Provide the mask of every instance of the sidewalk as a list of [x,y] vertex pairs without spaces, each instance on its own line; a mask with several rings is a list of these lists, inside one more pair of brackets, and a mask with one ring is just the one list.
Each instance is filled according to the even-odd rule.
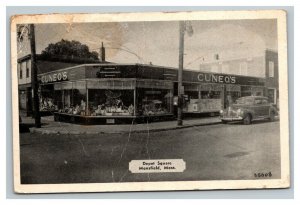
[[134,132],[153,132],[169,130],[179,129],[191,127],[196,126],[201,126],[208,125],[217,124],[221,123],[219,117],[213,117],[193,118],[185,119],[183,122],[183,126],[177,126],[177,121],[170,121],[154,122],[147,124],[148,123],[140,124],[132,124],[110,125],[82,125],[60,122],[55,122],[53,116],[46,117],[41,117],[42,127],[38,128],[33,127],[34,123],[34,119],[30,117],[22,117],[22,123],[24,124],[31,125],[30,132],[34,133],[47,134],[90,134],[109,133],[113,134],[114,133],[123,133]]

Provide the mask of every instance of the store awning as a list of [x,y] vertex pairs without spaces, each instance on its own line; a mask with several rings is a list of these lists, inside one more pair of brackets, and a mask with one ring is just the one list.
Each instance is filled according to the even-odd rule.
[[202,85],[198,85],[200,86],[200,90],[203,91],[222,91],[223,89],[223,85],[219,84],[200,84]]
[[72,82],[56,83],[54,85],[54,90],[67,90],[76,89],[80,90],[82,89],[86,89],[86,82],[84,81],[75,81],[77,82]]
[[226,85],[226,91],[229,92],[241,92],[241,86],[239,85],[235,85],[230,84]]
[[258,86],[251,86],[251,91],[256,92],[260,92],[264,90],[264,87]]
[[95,80],[87,81],[87,88],[90,89],[103,89],[120,90],[131,90],[135,88],[135,81],[133,80],[115,80],[111,79],[103,81],[105,80],[98,81],[100,80]]
[[142,80],[138,80],[137,83],[137,88],[143,88],[160,89],[173,89],[173,83],[171,81],[157,80],[149,80],[144,79]]

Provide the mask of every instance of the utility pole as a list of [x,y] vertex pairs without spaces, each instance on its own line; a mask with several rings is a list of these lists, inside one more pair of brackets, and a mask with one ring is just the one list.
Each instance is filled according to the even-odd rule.
[[184,40],[185,26],[185,21],[180,21],[179,24],[179,60],[178,79],[178,100],[177,115],[178,113],[177,120],[177,124],[178,126],[182,126],[183,122],[182,121],[182,111],[183,105],[182,101],[183,89],[182,83],[183,67],[184,49]]
[[34,112],[33,112],[35,120],[35,127],[40,128],[41,126],[41,118],[39,104],[39,100],[38,91],[39,85],[37,75],[36,53],[35,36],[34,24],[29,24],[29,37],[30,41],[31,57],[31,81],[33,92],[33,100]]

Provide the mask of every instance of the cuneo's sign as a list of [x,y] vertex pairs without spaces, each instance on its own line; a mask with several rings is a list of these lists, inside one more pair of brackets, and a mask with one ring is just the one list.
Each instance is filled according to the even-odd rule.
[[43,75],[41,78],[41,82],[43,83],[47,83],[61,81],[66,81],[68,78],[68,73],[65,71],[62,72],[54,73]]
[[199,82],[216,83],[222,83],[235,84],[236,82],[236,78],[235,76],[225,75],[216,74],[206,73],[199,73],[197,77]]

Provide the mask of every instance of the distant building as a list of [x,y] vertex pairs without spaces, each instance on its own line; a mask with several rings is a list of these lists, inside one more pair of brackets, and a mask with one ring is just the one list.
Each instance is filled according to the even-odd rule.
[[239,75],[245,76],[262,77],[266,79],[266,83],[265,84],[266,90],[264,95],[269,97],[270,101],[278,106],[279,106],[279,94],[278,90],[279,88],[278,79],[279,81],[278,74],[278,51],[266,50],[263,56],[261,56],[250,58],[242,58],[238,59],[222,60],[218,57],[212,62],[208,62],[200,64],[200,71],[207,72],[219,73]]
[[270,59],[268,58],[273,58],[270,60],[274,61],[278,60],[278,53],[274,51],[268,50],[266,50],[264,55],[262,56],[258,56],[250,58],[246,58],[232,59],[222,60],[222,58],[215,58],[215,60],[214,61],[206,62],[200,64],[200,70],[198,71],[210,72],[221,73],[232,74],[249,76],[258,77],[265,77],[266,73],[266,68],[265,70],[266,62]]
[[267,95],[269,98],[269,100],[277,106],[278,109],[279,107],[279,77],[278,56],[278,52],[267,50],[265,53],[265,76],[266,80],[265,82],[265,86],[267,90]]

